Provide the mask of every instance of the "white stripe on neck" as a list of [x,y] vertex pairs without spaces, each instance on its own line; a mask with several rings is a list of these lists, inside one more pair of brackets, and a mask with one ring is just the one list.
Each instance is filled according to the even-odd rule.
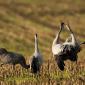
[[38,39],[36,35],[35,36],[35,53],[38,53],[39,52],[38,45]]

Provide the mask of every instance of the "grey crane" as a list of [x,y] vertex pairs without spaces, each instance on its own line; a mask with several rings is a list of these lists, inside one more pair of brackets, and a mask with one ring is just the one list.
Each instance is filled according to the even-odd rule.
[[31,68],[31,72],[35,74],[40,72],[40,69],[43,62],[43,59],[38,47],[38,36],[39,35],[35,34],[35,51],[33,55],[31,60],[29,61],[31,61],[30,64]]
[[4,48],[0,48],[0,60],[1,64],[0,65],[9,64],[13,65],[14,68],[16,64],[20,64],[23,68],[27,69],[30,68],[30,65],[28,65],[27,66],[26,61],[23,55],[16,53],[8,51]]
[[[63,71],[64,69],[64,65],[65,67],[64,61],[68,59],[72,61],[77,61],[77,56],[78,58],[77,53],[80,52],[81,48],[80,46],[81,44],[85,44],[85,42],[79,43],[77,41],[74,35],[74,34],[71,29],[69,25],[65,25],[62,21],[60,28],[60,29],[55,38],[52,45],[52,52],[55,59],[58,65],[59,68],[61,68],[59,69]],[[66,39],[67,40],[63,43],[59,43],[59,39],[60,35],[61,32],[64,27],[65,27],[69,30],[71,34],[70,33],[70,38]]]
[[[76,61],[77,63],[77,59],[78,55],[77,55],[81,50],[81,45],[84,44],[85,44],[85,40],[84,42],[81,42],[79,43],[76,38],[72,30],[71,29],[69,23],[68,25],[66,24],[65,26],[69,31],[71,34],[70,33],[70,38],[68,38],[64,44],[65,45],[67,45],[68,52],[67,52],[69,56],[69,59],[72,61]],[[69,42],[69,40],[70,40],[70,41]]]

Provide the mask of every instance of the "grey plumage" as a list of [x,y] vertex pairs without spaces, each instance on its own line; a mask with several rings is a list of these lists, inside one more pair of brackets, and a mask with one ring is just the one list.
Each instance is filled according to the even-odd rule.
[[27,65],[25,59],[23,55],[16,53],[8,51],[4,48],[0,48],[0,59],[1,65],[8,64],[10,64],[14,66],[17,64],[20,64],[22,67],[27,69],[30,68],[30,65]]
[[64,45],[60,44],[59,41],[60,34],[62,30],[64,27],[64,23],[62,22],[60,26],[60,29],[55,38],[52,44],[52,52],[55,59],[59,68],[61,69],[59,70],[64,70],[64,65],[65,67],[64,60],[68,59],[67,58],[67,55],[63,49],[64,49]]
[[31,65],[30,63],[32,73],[36,73],[35,74],[39,72],[40,72],[40,70],[42,63],[43,62],[41,53],[39,52],[38,43],[38,38],[36,37],[38,37],[36,33],[35,38],[35,51],[33,55],[31,61]]
[[[64,70],[64,65],[65,67],[64,61],[67,60],[76,61],[77,62],[78,55],[77,55],[81,50],[81,49],[80,45],[85,44],[85,42],[79,43],[77,41],[75,37],[73,32],[70,27],[68,23],[68,25],[66,25],[63,23],[61,23],[61,27],[60,30],[56,36],[56,37],[53,42],[52,47],[53,57],[54,55],[56,62],[57,60],[58,68],[59,66],[60,70]],[[71,33],[69,38],[67,39],[66,40],[64,43],[59,43],[59,39],[60,33],[62,29],[62,28],[66,27],[70,32]]]

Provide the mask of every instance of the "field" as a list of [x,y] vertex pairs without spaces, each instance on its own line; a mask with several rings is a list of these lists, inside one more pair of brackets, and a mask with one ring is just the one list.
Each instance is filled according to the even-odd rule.
[[[16,65],[16,68],[13,70],[11,65],[5,65],[1,67],[0,68],[0,85],[85,85],[85,54],[84,56],[85,50],[85,45],[82,45],[82,50],[78,55],[78,60],[77,64],[69,61],[64,62],[66,63],[65,69],[63,72],[58,69],[57,65],[52,56],[51,48],[53,40],[56,34],[59,30],[59,26],[61,21],[63,21],[67,23],[69,21],[71,27],[75,34],[77,38],[80,42],[85,41],[85,1],[83,0],[42,0],[44,1],[38,0],[0,0],[0,48],[3,47],[10,51],[17,52],[24,55],[25,58],[27,63],[29,63],[29,61],[34,51],[34,36],[36,32],[38,34],[39,42],[39,47],[44,59],[44,63],[41,69],[40,75],[33,75],[28,68],[28,70],[27,70],[23,68],[19,65]],[[65,30],[67,29],[63,29],[63,31],[61,35],[61,41],[65,41],[66,37],[70,36],[69,35],[68,31]]]

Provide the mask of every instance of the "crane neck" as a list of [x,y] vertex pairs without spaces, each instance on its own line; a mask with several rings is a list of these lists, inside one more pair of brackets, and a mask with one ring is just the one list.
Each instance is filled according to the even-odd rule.
[[61,26],[59,31],[56,36],[53,42],[53,45],[59,44],[59,39],[62,28],[62,26]]
[[36,34],[35,37],[35,53],[38,53],[39,52],[38,43],[38,39]]

